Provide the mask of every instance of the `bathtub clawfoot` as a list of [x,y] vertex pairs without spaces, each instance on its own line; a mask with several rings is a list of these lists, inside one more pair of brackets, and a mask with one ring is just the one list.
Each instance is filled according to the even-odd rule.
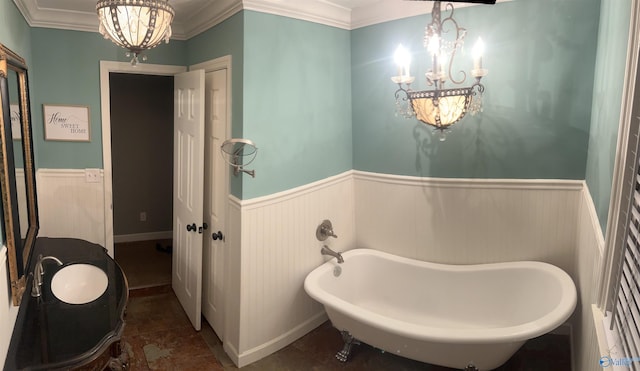
[[[314,269],[305,279],[304,288],[310,297],[322,304],[331,323],[336,329],[349,331],[363,344],[400,356],[461,371],[498,369],[528,340],[542,335],[561,325],[572,315],[577,303],[576,287],[571,277],[561,269],[547,263],[528,261],[463,265],[445,265],[396,256],[378,250],[354,248],[343,253],[344,264],[336,264],[334,259]],[[347,340],[344,350],[337,355],[337,359],[358,358],[359,354],[349,355],[350,344]],[[461,303],[468,304],[471,297],[484,300],[473,300],[473,310],[458,310]],[[333,273],[336,267],[340,267],[343,273],[337,277]],[[424,282],[438,282],[438,285],[425,285]],[[491,316],[482,316],[477,313],[491,313]],[[494,318],[506,318],[498,323]],[[432,298],[439,302],[432,306]],[[504,305],[505,299],[513,305]]]
[[340,331],[344,342],[344,348],[336,354],[336,358],[341,362],[346,362],[349,356],[353,345],[358,345],[361,343],[356,339],[347,331]]

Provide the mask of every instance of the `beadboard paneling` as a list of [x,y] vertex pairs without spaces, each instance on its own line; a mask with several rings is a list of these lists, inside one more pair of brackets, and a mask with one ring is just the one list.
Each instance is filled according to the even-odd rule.
[[[285,192],[250,200],[241,201],[241,246],[240,283],[241,307],[238,366],[242,366],[259,359],[285,346],[314,328],[327,318],[322,307],[304,292],[303,285],[306,274],[330,258],[320,255],[321,245],[326,244],[336,251],[343,251],[355,247],[353,180],[350,171],[343,174]],[[321,242],[316,239],[316,228],[325,218],[332,221],[335,233],[338,237]]]
[[[37,174],[37,185],[40,228],[39,237],[65,237],[82,239],[105,246],[104,213],[104,190],[102,174],[98,183],[86,183],[84,170],[68,169],[38,169]],[[109,251],[109,255],[113,256],[113,251]]]
[[585,184],[580,203],[576,236],[576,249],[575,253],[576,271],[574,280],[578,290],[579,301],[573,316],[574,327],[573,340],[574,370],[587,371],[603,370],[598,361],[601,357],[592,314],[592,304],[597,304],[597,297],[600,287],[600,281],[604,252],[604,242],[603,235],[593,201],[590,195],[588,188]]
[[[540,260],[559,266],[573,276],[580,295],[580,302],[573,321],[576,370],[591,369],[598,365],[593,359],[598,352],[590,309],[597,289],[603,243],[592,201],[582,181],[492,180],[417,178],[349,171],[334,177],[273,195],[247,200],[230,199],[225,281],[227,294],[224,348],[238,366],[244,366],[276,351],[302,336],[326,319],[322,306],[307,296],[303,288],[303,280],[309,272],[329,258],[320,254],[321,242],[317,241],[314,232],[323,219],[331,219],[338,239],[329,238],[325,243],[339,252],[356,247],[368,247],[404,256],[441,263],[464,264],[519,260]],[[41,229],[40,236],[80,238],[104,244],[104,207],[102,183],[85,183],[84,170],[56,170],[40,169],[37,174]]]
[[230,194],[228,206],[225,241],[225,258],[224,289],[226,301],[225,306],[225,316],[224,334],[220,335],[223,342],[223,348],[237,366],[240,360],[239,354],[240,330],[241,326],[240,317],[240,313],[242,309],[240,300],[241,294],[240,276],[241,256],[241,235],[240,231],[241,223],[241,210],[240,201]]
[[533,260],[549,262],[572,274],[577,213],[583,183],[578,181],[500,180],[459,179],[435,179],[355,172],[355,216],[357,235],[357,246],[376,249],[402,256],[434,262],[452,264],[471,264],[506,261]]
[[[307,273],[327,259],[319,254],[322,243],[315,240],[315,228],[325,218],[331,219],[338,238],[327,241],[331,248],[342,251],[356,247],[367,247],[417,259],[453,264],[469,264],[501,261],[532,260],[546,261],[563,269],[575,278],[577,269],[588,270],[593,268],[591,261],[576,262],[576,237],[583,198],[584,181],[434,179],[367,173],[355,171],[286,192],[251,200],[237,201],[238,240],[229,244],[239,262],[239,286],[236,311],[240,313],[236,327],[230,322],[231,333],[238,331],[225,347],[239,367],[251,363],[283,347],[311,329],[325,318],[321,306],[305,295],[302,285]],[[579,291],[594,291],[593,282],[576,281]]]

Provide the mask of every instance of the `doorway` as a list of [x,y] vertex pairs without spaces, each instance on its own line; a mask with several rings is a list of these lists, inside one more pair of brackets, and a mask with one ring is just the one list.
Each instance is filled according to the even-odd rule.
[[[207,202],[211,207],[203,217],[210,227],[204,234],[206,257],[201,264],[205,274],[203,282],[205,303],[209,308],[204,310],[204,316],[224,342],[224,330],[226,326],[225,305],[226,288],[224,284],[224,270],[228,268],[224,263],[225,255],[225,239],[214,240],[212,234],[223,235],[229,194],[228,167],[220,162],[219,142],[231,134],[231,57],[227,56],[191,67],[191,70],[203,69],[208,77],[224,75],[223,83],[209,84],[205,96],[208,120],[206,125],[209,132],[214,122],[223,130],[215,132],[205,153],[206,158],[213,159],[207,166],[205,172],[215,171],[214,179],[208,176],[205,186],[206,193],[214,192]],[[114,257],[114,216],[113,177],[111,131],[109,73],[120,73],[172,76],[186,71],[186,67],[142,64],[134,67],[127,63],[101,61],[100,66],[102,125],[104,180],[105,228],[104,245],[110,255]],[[224,94],[212,94],[215,90]],[[178,246],[173,246],[174,253]],[[207,274],[215,270],[215,274]]]
[[111,122],[112,172],[114,230],[114,257],[126,274],[130,288],[137,289],[171,284],[172,247],[173,141],[173,76],[120,73],[109,73],[111,109]]
[[139,64],[133,67],[130,63],[124,62],[100,61],[100,68],[101,112],[102,130],[104,181],[104,220],[105,224],[104,229],[105,232],[103,245],[107,250],[110,256],[114,257],[114,226],[113,203],[113,185],[112,158],[111,127],[111,118],[110,111],[111,107],[110,86],[109,77],[111,73],[142,74],[148,75],[173,76],[186,71],[186,67],[180,66],[171,66],[147,64]]

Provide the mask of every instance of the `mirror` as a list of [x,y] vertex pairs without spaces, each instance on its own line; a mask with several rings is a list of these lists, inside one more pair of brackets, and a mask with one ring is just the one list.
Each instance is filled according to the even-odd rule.
[[19,107],[18,73],[13,70],[9,70],[7,79],[8,83],[10,109],[11,119],[12,141],[16,180],[17,202],[18,206],[19,224],[21,233],[20,237],[23,242],[26,237],[28,229],[28,213],[26,191],[26,180],[24,170],[24,159],[21,130],[21,117]]
[[33,145],[26,61],[0,43],[0,187],[2,200],[3,226],[3,239],[8,251],[9,271],[13,304],[18,306],[26,286],[26,271],[39,228],[36,193],[35,172],[33,157]]

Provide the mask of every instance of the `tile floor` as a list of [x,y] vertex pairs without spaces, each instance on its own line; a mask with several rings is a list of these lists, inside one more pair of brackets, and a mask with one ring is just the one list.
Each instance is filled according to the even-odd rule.
[[[125,333],[125,346],[130,356],[130,370],[238,370],[222,350],[221,342],[203,318],[203,330],[198,333],[194,330],[169,286],[131,290],[127,313]],[[398,371],[403,370],[443,371],[451,369],[426,364],[384,353],[364,344],[354,348],[350,361],[343,364],[334,359],[334,355],[342,346],[341,335],[327,322],[287,347],[257,362],[242,368],[242,370],[257,370],[261,371],[336,370]],[[508,363],[497,369],[501,371],[571,371],[568,336],[550,334],[528,341]]]
[[159,285],[171,284],[172,255],[167,250],[172,245],[172,239],[166,240],[157,240],[117,243],[114,248],[115,259],[121,267],[127,277],[130,289],[149,287]]

